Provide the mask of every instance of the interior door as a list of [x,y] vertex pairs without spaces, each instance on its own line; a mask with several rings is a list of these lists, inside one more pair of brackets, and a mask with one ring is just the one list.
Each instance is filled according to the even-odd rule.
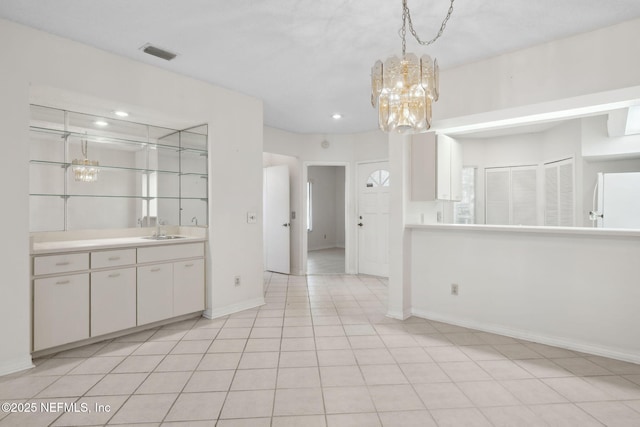
[[359,164],[357,186],[358,184],[358,269],[359,273],[387,277],[389,268],[389,178],[389,166],[387,161]]
[[290,228],[289,213],[290,209],[289,176],[288,166],[281,165],[264,168],[264,231],[265,269],[269,271],[286,274],[290,274]]

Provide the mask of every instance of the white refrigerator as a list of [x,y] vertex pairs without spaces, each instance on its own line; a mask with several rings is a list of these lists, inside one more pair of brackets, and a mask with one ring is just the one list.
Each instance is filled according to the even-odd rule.
[[598,173],[597,196],[596,226],[600,228],[633,229],[640,229],[640,172],[633,172],[629,173]]

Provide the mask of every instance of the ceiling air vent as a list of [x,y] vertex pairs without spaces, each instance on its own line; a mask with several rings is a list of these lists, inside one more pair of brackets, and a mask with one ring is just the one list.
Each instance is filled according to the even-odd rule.
[[173,60],[177,55],[173,53],[163,49],[157,47],[150,44],[146,44],[140,48],[141,50],[146,53],[153,56],[169,61]]

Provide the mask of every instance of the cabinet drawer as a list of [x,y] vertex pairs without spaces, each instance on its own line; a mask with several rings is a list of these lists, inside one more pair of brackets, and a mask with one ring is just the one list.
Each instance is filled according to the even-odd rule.
[[115,250],[92,252],[91,255],[91,268],[104,268],[136,264],[136,249],[123,249],[121,250]]
[[204,245],[203,241],[198,243],[182,244],[172,244],[143,248],[138,248],[137,257],[138,263],[142,263],[164,261],[168,261],[178,259],[202,257],[204,256]]
[[73,254],[66,254],[42,256],[38,256],[34,258],[33,272],[34,276],[86,270],[89,268],[89,253],[75,253]]

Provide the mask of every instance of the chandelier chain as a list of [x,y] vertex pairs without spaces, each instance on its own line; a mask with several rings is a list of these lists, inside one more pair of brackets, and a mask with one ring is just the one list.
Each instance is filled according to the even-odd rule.
[[81,152],[85,160],[88,159],[88,153],[87,140],[85,139],[81,139]]
[[427,46],[432,44],[441,37],[453,12],[453,4],[455,0],[450,0],[450,6],[438,32],[435,37],[430,40],[426,41],[421,40],[413,26],[411,17],[410,10],[407,4],[407,0],[403,0],[403,16],[402,14],[403,22],[401,31],[402,41],[402,52],[404,57],[406,50],[406,23],[408,20],[409,27],[409,31],[418,42],[421,45]]

